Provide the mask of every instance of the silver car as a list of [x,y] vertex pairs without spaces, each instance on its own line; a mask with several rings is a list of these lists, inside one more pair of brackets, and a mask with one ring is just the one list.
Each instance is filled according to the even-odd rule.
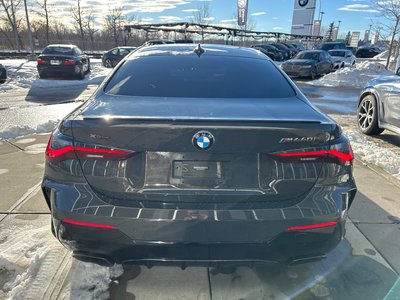
[[380,134],[383,130],[387,129],[400,134],[400,76],[399,78],[400,73],[398,69],[397,75],[389,76],[384,76],[371,80],[363,90],[359,99],[358,110],[358,125],[363,134],[372,135]]
[[349,66],[355,65],[356,58],[350,50],[342,49],[333,49],[335,50],[330,50],[328,51],[332,58],[334,66],[334,69],[338,69],[343,68]]

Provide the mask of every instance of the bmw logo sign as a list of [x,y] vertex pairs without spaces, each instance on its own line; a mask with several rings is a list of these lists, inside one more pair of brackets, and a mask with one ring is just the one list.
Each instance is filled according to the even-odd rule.
[[195,148],[199,150],[207,150],[211,148],[214,143],[215,140],[213,135],[210,132],[206,131],[198,131],[193,137],[192,141]]
[[298,0],[299,5],[302,7],[306,6],[307,5],[309,1],[307,0]]

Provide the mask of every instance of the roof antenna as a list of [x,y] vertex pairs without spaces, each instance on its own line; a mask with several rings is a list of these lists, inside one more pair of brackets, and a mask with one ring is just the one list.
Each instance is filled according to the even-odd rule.
[[202,48],[201,47],[200,42],[197,47],[193,50],[195,54],[196,53],[198,56],[199,58],[201,55],[202,54],[206,51]]

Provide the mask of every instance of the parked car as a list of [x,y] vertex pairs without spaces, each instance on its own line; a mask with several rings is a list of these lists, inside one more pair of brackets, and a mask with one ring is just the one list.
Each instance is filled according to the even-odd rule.
[[157,45],[166,44],[172,44],[176,43],[175,41],[171,40],[165,40],[161,39],[159,40],[150,40],[146,42],[142,45],[142,47],[145,46]]
[[5,82],[7,78],[7,71],[5,67],[1,64],[0,65],[0,84],[6,83]]
[[264,54],[268,56],[270,58],[275,61],[282,61],[283,59],[283,55],[275,48],[277,50],[274,50],[272,46],[266,45],[263,47],[255,45],[256,46],[251,46],[251,48],[256,49],[260,51]]
[[340,42],[324,42],[320,44],[319,44],[317,48],[317,50],[323,50],[327,51],[337,49],[346,49],[346,45],[344,43]]
[[356,57],[359,58],[372,58],[377,55],[381,53],[382,51],[380,48],[376,47],[364,47],[362,48],[358,48],[356,52]]
[[287,51],[283,51],[277,48],[272,45],[268,44],[259,44],[257,45],[252,45],[251,48],[259,49],[260,48],[264,49],[266,51],[271,54],[270,58],[276,61],[281,61],[285,58]]
[[83,80],[86,73],[90,71],[90,58],[75,45],[59,44],[54,44],[46,47],[38,57],[37,62],[37,67],[40,78],[46,78],[51,75],[69,77],[73,76]]
[[291,49],[292,56],[296,55],[296,54],[301,51],[297,49],[298,48],[293,45],[294,44],[286,43],[280,43],[282,44],[289,48],[290,51]]
[[102,62],[103,66],[108,67],[113,67],[117,65],[125,56],[136,49],[136,47],[117,47],[110,50],[103,54],[102,58]]
[[356,58],[352,53],[350,50],[338,49],[334,50],[330,50],[328,51],[332,58],[333,64],[333,68],[335,69],[339,69],[347,66],[351,66],[355,65],[356,59]]
[[281,43],[272,43],[274,44],[270,44],[283,51],[286,51],[287,53],[286,58],[284,59],[289,59],[293,57],[296,53],[294,50],[285,45]]
[[195,263],[204,265],[227,262],[271,262],[292,263],[322,258],[344,238],[347,213],[356,193],[352,169],[353,156],[348,139],[343,135],[338,124],[315,108],[290,79],[266,57],[251,49],[219,45],[180,45],[144,46],[125,58],[118,69],[114,69],[89,100],[62,120],[51,136],[46,151],[46,164],[42,187],[43,193],[51,212],[51,226],[53,234],[66,247],[72,249],[74,257],[102,264],[148,264],[167,263],[185,266]]
[[313,79],[320,75],[326,74],[332,71],[333,67],[333,62],[331,57],[327,51],[319,50],[306,50],[298,53],[294,58],[287,61],[282,64],[282,68],[289,76],[304,77],[310,77]]
[[386,129],[400,134],[400,72],[398,69],[397,75],[391,76],[382,76],[374,79],[369,82],[360,95],[358,103],[358,127],[365,135],[378,135]]

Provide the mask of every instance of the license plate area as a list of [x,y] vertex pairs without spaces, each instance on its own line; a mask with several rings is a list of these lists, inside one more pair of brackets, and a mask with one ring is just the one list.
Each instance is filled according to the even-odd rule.
[[61,65],[61,61],[59,60],[50,60],[50,64],[53,65]]
[[174,160],[172,166],[172,179],[173,183],[179,186],[194,186],[213,187],[217,187],[221,185],[226,185],[227,181],[231,181],[231,162],[227,161],[209,161],[187,160]]

